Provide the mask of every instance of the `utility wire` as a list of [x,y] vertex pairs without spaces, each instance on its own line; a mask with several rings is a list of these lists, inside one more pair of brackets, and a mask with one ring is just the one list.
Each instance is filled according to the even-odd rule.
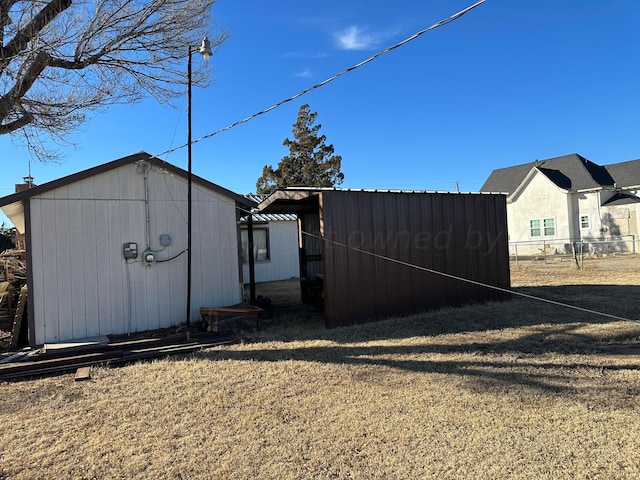
[[532,295],[503,288],[439,271],[382,255],[345,244],[340,242],[329,240],[320,236],[306,232],[302,232],[306,235],[334,245],[342,247],[377,258],[419,270],[438,275],[475,285],[518,296],[584,312],[623,321],[636,322],[640,322],[640,320],[635,320],[581,307]]
[[[476,3],[458,12],[453,15],[434,24],[412,35],[404,40],[373,55],[357,64],[350,67],[321,82],[314,85],[263,110],[253,114],[245,118],[197,139],[190,143],[194,144],[217,135],[233,128],[237,126],[248,122],[304,95],[314,90],[322,87],[342,76],[373,61],[379,57],[396,49],[416,39],[429,31],[445,25],[459,18],[486,1],[481,0]],[[159,157],[189,146],[184,144],[155,155]]]

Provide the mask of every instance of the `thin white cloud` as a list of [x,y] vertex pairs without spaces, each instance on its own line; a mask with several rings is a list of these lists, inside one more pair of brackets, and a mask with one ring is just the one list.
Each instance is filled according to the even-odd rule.
[[358,26],[352,25],[333,35],[339,48],[346,50],[368,50],[378,45],[380,40],[378,36],[367,32]]
[[312,76],[312,74],[310,70],[309,69],[305,69],[295,74],[295,77],[300,78],[311,78]]
[[324,51],[311,52],[303,51],[293,51],[291,52],[287,52],[282,55],[283,58],[300,59],[319,59],[328,57],[330,55]]

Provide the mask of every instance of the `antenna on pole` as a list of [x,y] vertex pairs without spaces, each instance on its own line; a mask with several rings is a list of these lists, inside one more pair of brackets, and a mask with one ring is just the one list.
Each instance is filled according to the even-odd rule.
[[23,178],[23,182],[25,186],[26,184],[26,188],[32,188],[33,186],[33,178],[31,174],[31,159],[28,159],[28,176],[24,177]]

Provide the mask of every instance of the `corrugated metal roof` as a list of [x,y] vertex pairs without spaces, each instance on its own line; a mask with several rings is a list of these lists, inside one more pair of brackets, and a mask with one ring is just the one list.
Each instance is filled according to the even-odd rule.
[[475,193],[467,192],[460,192],[417,190],[381,189],[364,189],[313,187],[287,187],[278,190],[268,196],[259,204],[258,209],[264,214],[274,214],[278,213],[283,214],[292,213],[301,214],[310,211],[316,210],[319,196],[325,193],[369,193],[399,195],[431,195],[435,194],[455,196],[496,195],[492,192],[479,192]]
[[[489,194],[494,192],[466,192],[439,190],[423,190],[401,189],[385,189],[363,188],[351,188],[329,187],[312,187],[296,186],[294,187],[287,187],[279,189],[275,193],[282,191],[297,191],[320,192],[330,191],[353,192],[385,193],[405,193],[428,194],[436,193],[459,194]],[[269,197],[267,194],[261,201]]]
[[[252,215],[254,223],[255,222],[288,221],[297,221],[297,215],[290,213],[255,213]],[[255,194],[251,193],[243,195],[247,198],[258,205],[270,195],[262,194]],[[247,217],[245,216],[241,218],[241,222],[245,223],[247,221]]]
[[[298,217],[294,214],[257,214],[253,214],[253,222],[262,222],[283,221],[296,221]],[[241,219],[242,223],[246,221],[246,216]]]

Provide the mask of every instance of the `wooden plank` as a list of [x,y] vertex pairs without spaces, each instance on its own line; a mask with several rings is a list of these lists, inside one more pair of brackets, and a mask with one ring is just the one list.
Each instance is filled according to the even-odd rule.
[[0,359],[0,364],[10,363],[12,362],[19,361],[28,355],[29,352],[19,352],[14,354],[13,354]]
[[20,362],[16,364],[0,366],[0,380],[9,380],[27,377],[61,373],[95,365],[105,364],[114,365],[129,363],[138,360],[177,354],[182,354],[206,348],[233,343],[229,337],[205,336],[194,342],[187,344],[177,344],[169,345],[163,348],[145,348],[138,350],[119,350],[115,352],[108,352],[59,359],[55,361]]
[[243,303],[239,304],[226,307],[201,307],[200,311],[202,315],[206,314],[225,313],[230,313],[243,314],[252,316],[264,312],[264,309],[247,303]]
[[207,331],[218,332],[221,318],[232,316],[239,316],[252,317],[256,319],[256,329],[260,331],[261,323],[261,319],[264,309],[245,302],[227,307],[200,307],[200,314],[203,321],[207,323]]
[[10,349],[16,349],[19,337],[22,320],[27,300],[27,287],[25,284],[21,289],[13,325],[11,335]]
[[74,379],[76,381],[82,381],[89,380],[91,377],[91,367],[86,366],[88,367],[81,367],[76,370],[76,373]]

